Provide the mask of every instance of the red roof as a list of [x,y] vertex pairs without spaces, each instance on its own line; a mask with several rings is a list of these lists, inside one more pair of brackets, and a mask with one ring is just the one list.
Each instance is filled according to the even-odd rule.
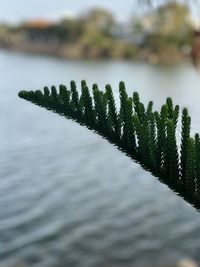
[[34,19],[36,20],[31,20],[25,23],[24,24],[25,27],[30,28],[35,28],[42,29],[47,28],[51,26],[52,26],[53,23],[51,21],[44,19]]

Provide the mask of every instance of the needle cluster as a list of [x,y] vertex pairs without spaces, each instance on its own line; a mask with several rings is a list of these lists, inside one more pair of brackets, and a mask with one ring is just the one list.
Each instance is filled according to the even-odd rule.
[[[124,83],[120,82],[119,86],[120,108],[117,108],[111,85],[106,85],[105,90],[101,91],[96,83],[92,87],[91,93],[85,81],[81,81],[81,89],[79,94],[75,82],[71,81],[69,90],[65,85],[60,85],[58,92],[54,85],[50,89],[45,86],[43,91],[23,91],[19,92],[19,96],[38,105],[75,121],[95,131],[102,136],[115,145],[129,156],[142,165],[143,168],[149,171],[154,175],[162,182],[166,184],[173,190],[183,197],[187,201],[199,209],[200,205],[200,138],[197,133],[194,138],[190,136],[190,127],[191,119],[185,107],[182,112],[182,117],[179,114],[179,105],[174,106],[171,98],[168,98],[159,112],[153,110],[153,103],[151,100],[146,108],[142,102],[141,103],[138,93],[134,92],[132,96],[128,96]],[[180,117],[181,117],[181,143],[179,148],[177,144],[177,124]]]

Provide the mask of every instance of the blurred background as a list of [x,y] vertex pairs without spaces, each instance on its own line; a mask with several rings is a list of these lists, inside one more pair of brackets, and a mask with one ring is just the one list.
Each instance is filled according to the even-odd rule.
[[200,260],[200,214],[139,166],[102,138],[71,121],[21,100],[17,96],[18,90],[37,90],[47,86],[63,84],[69,85],[70,80],[75,80],[79,86],[82,79],[86,79],[90,86],[97,82],[102,90],[108,82],[112,85],[118,103],[118,83],[122,79],[126,84],[130,96],[134,90],[138,91],[144,104],[150,100],[154,100],[155,108],[159,109],[167,97],[171,96],[176,104],[189,109],[192,119],[192,132],[200,132],[200,85],[200,75],[191,62],[191,50],[194,43],[198,41],[193,32],[200,29],[200,1],[155,1],[113,0],[108,1],[92,0],[42,0],[7,0],[0,3],[0,195],[0,267],[20,267],[24,266],[43,267],[151,267],[168,266],[190,267],[199,266]]

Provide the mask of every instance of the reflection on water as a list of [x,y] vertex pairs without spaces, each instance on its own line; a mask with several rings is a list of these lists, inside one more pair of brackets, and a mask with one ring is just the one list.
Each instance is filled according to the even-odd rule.
[[45,85],[64,83],[68,84],[71,79],[78,81],[85,78],[90,83],[97,82],[102,86],[109,82],[117,89],[118,80],[125,80],[130,95],[133,90],[138,90],[144,102],[153,99],[157,108],[169,94],[179,105],[189,107],[193,122],[192,126],[195,131],[200,131],[200,107],[199,102],[200,94],[199,87],[200,77],[190,65],[166,66],[153,66],[139,63],[111,61],[90,62],[70,61],[45,57],[37,57],[0,51],[0,58],[0,163],[0,266],[9,266],[18,262],[24,262],[32,266],[75,266],[79,267],[126,266],[153,266],[167,262],[173,262],[182,257],[190,257],[200,260],[199,252],[200,246],[200,220],[199,213],[136,164],[97,135],[80,126],[57,115],[37,107],[16,97],[19,89],[39,89]]

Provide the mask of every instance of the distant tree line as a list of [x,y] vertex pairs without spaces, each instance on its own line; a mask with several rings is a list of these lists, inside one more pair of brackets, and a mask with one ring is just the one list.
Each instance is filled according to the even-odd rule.
[[[55,44],[65,46],[75,45],[81,52],[81,56],[102,57],[144,58],[145,59],[153,56],[158,58],[164,58],[169,59],[168,54],[174,55],[170,58],[176,58],[176,55],[188,55],[192,43],[194,38],[193,33],[193,27],[191,21],[190,12],[188,5],[174,1],[167,1],[162,5],[158,5],[157,8],[150,8],[146,13],[139,16],[133,16],[126,25],[123,25],[121,32],[126,32],[126,36],[114,33],[119,32],[119,24],[113,15],[108,10],[100,9],[94,9],[83,15],[73,18],[65,18],[57,23],[32,23],[26,22],[14,27],[7,27],[3,24],[0,28],[0,44],[4,36],[6,31],[8,35],[20,37],[22,43],[31,42],[32,45],[39,42],[49,45]],[[138,44],[138,36],[141,41]]]

